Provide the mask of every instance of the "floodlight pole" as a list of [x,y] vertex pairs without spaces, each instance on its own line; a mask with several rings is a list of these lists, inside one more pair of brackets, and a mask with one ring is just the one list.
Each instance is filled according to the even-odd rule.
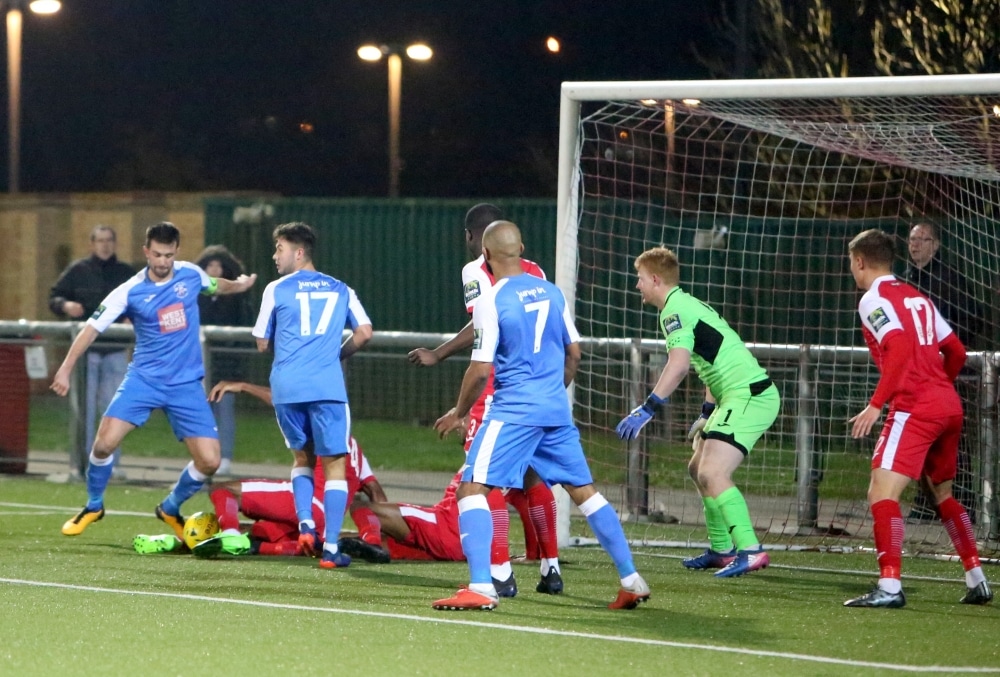
[[8,193],[13,194],[19,193],[20,139],[21,51],[21,44],[23,28],[23,16],[18,8],[11,8],[6,11],[8,86]]
[[22,44],[23,25],[23,5],[29,4],[31,11],[40,14],[49,14],[59,11],[61,3],[56,0],[36,0],[28,4],[24,0],[10,0],[0,3],[0,8],[6,8],[7,66],[8,96],[8,193],[15,194],[19,193],[20,155]]

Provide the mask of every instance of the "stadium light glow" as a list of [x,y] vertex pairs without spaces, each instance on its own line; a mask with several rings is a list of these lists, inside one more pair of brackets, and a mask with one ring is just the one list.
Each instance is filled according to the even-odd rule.
[[417,43],[408,46],[405,51],[407,56],[412,59],[420,61],[425,61],[430,59],[433,55],[433,51],[428,45],[421,43]]
[[61,8],[61,2],[58,0],[34,0],[28,5],[31,11],[37,14],[52,14],[58,12]]
[[553,36],[549,36],[546,40],[546,47],[550,53],[559,53],[561,50],[561,44],[558,38]]
[[388,69],[389,135],[388,151],[389,163],[389,197],[399,197],[399,176],[402,163],[399,152],[402,67],[402,52],[409,58],[418,61],[426,61],[432,58],[433,50],[426,43],[413,43],[403,49],[398,46],[366,44],[358,48],[357,53],[360,59],[371,62],[379,61],[383,56],[387,57]]
[[369,61],[379,61],[384,55],[383,49],[387,49],[386,48],[370,44],[366,44],[358,48],[357,53],[362,60]]

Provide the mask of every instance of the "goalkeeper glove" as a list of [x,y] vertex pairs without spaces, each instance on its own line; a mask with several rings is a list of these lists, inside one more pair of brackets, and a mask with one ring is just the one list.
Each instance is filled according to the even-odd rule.
[[637,438],[640,431],[653,417],[657,409],[668,402],[668,399],[662,399],[653,393],[651,393],[644,403],[631,411],[629,415],[622,419],[616,427],[616,432],[620,439],[627,441],[633,440]]
[[697,435],[705,426],[708,419],[711,415],[717,404],[705,401],[702,406],[701,414],[691,426],[686,437],[690,440],[694,440]]

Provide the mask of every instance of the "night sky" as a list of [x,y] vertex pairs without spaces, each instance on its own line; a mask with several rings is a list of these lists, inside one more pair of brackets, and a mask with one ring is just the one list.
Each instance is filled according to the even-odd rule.
[[[268,190],[291,196],[383,196],[387,190],[387,64],[362,62],[355,53],[359,44],[427,42],[436,51],[431,62],[403,61],[401,196],[555,196],[559,86],[561,81],[693,78],[709,77],[693,50],[711,51],[711,32],[703,15],[708,4],[689,0],[530,1],[418,0],[343,2],[331,0],[63,0],[62,11],[44,18],[25,12],[22,121],[22,192],[122,190]],[[545,36],[556,35],[564,45],[560,55],[545,51]],[[311,134],[300,131],[303,121],[312,125]]]

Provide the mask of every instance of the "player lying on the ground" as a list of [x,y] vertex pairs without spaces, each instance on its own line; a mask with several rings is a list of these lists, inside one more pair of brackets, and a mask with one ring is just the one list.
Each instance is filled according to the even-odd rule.
[[[294,555],[299,554],[314,556],[323,549],[318,541],[308,542],[301,538],[291,481],[269,480],[245,480],[220,483],[210,496],[222,529],[218,537],[201,545],[195,554],[209,556],[222,552],[228,554]],[[351,436],[345,471],[348,495],[352,497],[361,490],[373,501],[387,502],[384,491],[374,475],[357,441]],[[326,479],[321,461],[317,458],[313,470],[312,514],[317,534],[325,533],[325,513],[323,495]],[[221,381],[215,385],[209,395],[209,401],[218,401],[228,392],[250,394],[271,405],[271,388],[240,382]],[[381,550],[380,526],[364,518],[355,519],[361,538]],[[239,532],[239,511],[254,521],[249,536]],[[380,561],[388,561],[388,553],[383,553]]]
[[[216,484],[210,496],[221,530],[217,535],[196,545],[192,550],[197,556],[210,557],[222,554],[236,556],[248,554],[271,555],[315,555],[320,546],[308,551],[299,540],[298,524],[291,482],[286,480],[248,479]],[[369,500],[383,502],[388,500],[356,441],[352,436],[345,474],[350,494],[364,493]],[[356,515],[353,505],[350,512],[359,530],[359,540],[369,546],[368,559],[378,562],[389,562],[389,556],[382,546],[381,530],[377,519]],[[320,534],[325,526],[325,513],[322,496],[325,479],[321,462],[317,461],[314,467],[314,495],[312,503],[313,518]],[[177,541],[165,537],[139,535],[133,543],[139,553],[168,552],[179,547]],[[254,521],[248,534],[240,533],[239,513]],[[365,501],[355,501],[354,505],[363,506]]]
[[[370,502],[356,501],[351,507],[352,518],[358,523],[365,520],[365,515],[371,514],[381,526],[381,532],[386,536],[385,547],[392,559],[451,561],[465,561],[460,535],[458,506],[455,493],[464,471],[464,466],[450,482],[441,500],[432,507],[404,503]],[[517,589],[509,559],[508,537],[509,517],[505,498],[499,490],[494,490],[486,496],[494,527],[490,555],[490,569],[494,584],[500,597],[515,597]],[[367,539],[353,538],[341,538],[340,549],[348,555],[370,561],[375,561],[382,548],[374,548]]]
[[[464,561],[457,526],[457,509],[454,496],[458,475],[447,488],[441,502],[431,507],[389,503],[356,440],[352,436],[346,472],[349,495],[353,497],[360,491],[368,496],[370,502],[355,499],[348,509],[359,531],[358,538],[339,539],[340,549],[349,556],[356,556],[374,563],[387,563],[391,559],[427,559],[451,561]],[[255,554],[266,555],[287,555],[304,554],[298,540],[298,524],[290,482],[273,480],[246,480],[220,484],[210,495],[223,530],[218,537],[199,544],[194,553],[199,556]],[[504,499],[499,493],[489,498],[495,533],[491,570],[494,574],[499,591],[507,598],[516,595],[516,586],[509,561],[508,546],[509,517]],[[215,402],[228,392],[250,394],[270,405],[269,387],[240,382],[221,381],[213,387],[208,399]],[[317,462],[314,471],[315,494],[312,506],[317,532],[323,533],[325,522],[321,492],[325,482],[321,463]],[[248,537],[239,533],[238,511],[255,521]],[[394,519],[405,511],[409,519],[401,524]],[[382,524],[383,514],[391,522],[388,526]],[[382,532],[390,537],[383,546]]]

